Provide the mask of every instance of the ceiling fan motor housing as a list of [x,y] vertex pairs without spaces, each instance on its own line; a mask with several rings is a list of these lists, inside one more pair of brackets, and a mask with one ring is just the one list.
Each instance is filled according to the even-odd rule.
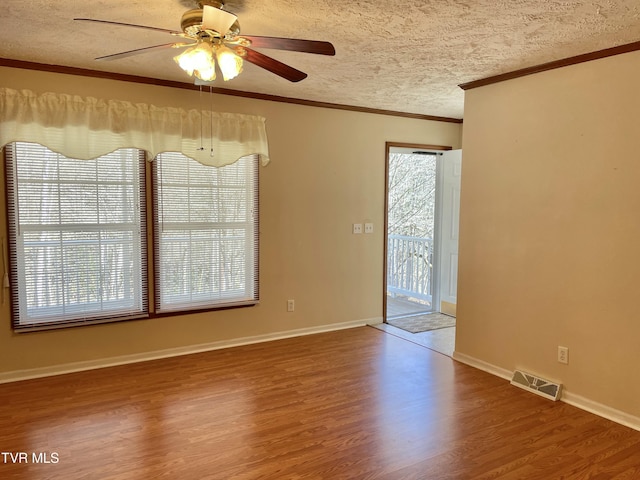
[[[181,21],[181,28],[184,33],[194,39],[202,37],[203,10],[205,6],[221,9],[222,10],[224,6],[224,2],[216,0],[201,0],[197,2],[199,8],[186,11],[182,16]],[[235,21],[226,34],[229,35],[238,35],[240,32],[240,27],[238,21]],[[221,37],[225,35],[220,35]]]

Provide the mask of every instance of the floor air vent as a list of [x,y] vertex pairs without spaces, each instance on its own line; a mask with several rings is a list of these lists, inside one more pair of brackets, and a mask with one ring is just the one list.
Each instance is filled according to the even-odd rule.
[[511,380],[511,384],[536,394],[555,401],[560,398],[561,390],[562,385],[535,376],[518,370],[515,370]]

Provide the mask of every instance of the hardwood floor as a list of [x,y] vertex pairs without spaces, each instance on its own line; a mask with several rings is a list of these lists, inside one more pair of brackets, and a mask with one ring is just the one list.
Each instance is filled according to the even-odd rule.
[[386,323],[372,325],[372,326],[393,335],[425,347],[448,356],[452,357],[455,350],[455,333],[456,327],[450,327],[418,333],[412,333],[393,326]]
[[[370,327],[363,327],[130,365],[0,385],[0,460],[0,479],[198,479],[557,479],[640,479],[640,433],[559,402],[555,403],[508,385],[506,381],[461,364],[428,349]],[[11,463],[10,452],[17,457],[26,452],[28,463]],[[33,454],[46,456],[57,463],[34,463]]]

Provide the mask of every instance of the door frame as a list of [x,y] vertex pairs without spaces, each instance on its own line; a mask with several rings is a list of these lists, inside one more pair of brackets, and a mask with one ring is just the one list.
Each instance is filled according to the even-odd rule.
[[[384,209],[383,262],[383,322],[387,323],[387,278],[388,230],[388,205],[389,193],[388,189],[389,185],[389,162],[390,150],[393,148],[418,150],[436,153],[453,150],[452,146],[437,145],[413,143],[397,142],[385,142],[385,174],[384,197]],[[439,228],[439,217],[436,207],[435,224],[434,230]],[[432,304],[434,308],[436,299],[439,303],[439,292],[434,292]],[[434,251],[437,254],[438,245],[434,234]],[[437,183],[439,178],[436,178]]]

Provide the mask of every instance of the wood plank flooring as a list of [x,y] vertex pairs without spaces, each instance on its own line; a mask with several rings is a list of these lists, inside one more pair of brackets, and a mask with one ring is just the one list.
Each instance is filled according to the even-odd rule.
[[372,325],[372,326],[387,333],[404,339],[448,356],[452,357],[455,350],[455,333],[456,327],[451,327],[417,333],[413,333],[397,328],[392,325],[385,323]]
[[[555,403],[508,385],[506,381],[461,364],[428,349],[370,327],[363,327],[130,365],[0,385],[0,452],[28,455],[28,463],[12,463],[8,455],[0,455],[0,479],[128,480],[133,479],[393,479],[640,479],[640,433],[559,402]],[[57,458],[57,463],[34,463],[33,454],[42,461]]]

